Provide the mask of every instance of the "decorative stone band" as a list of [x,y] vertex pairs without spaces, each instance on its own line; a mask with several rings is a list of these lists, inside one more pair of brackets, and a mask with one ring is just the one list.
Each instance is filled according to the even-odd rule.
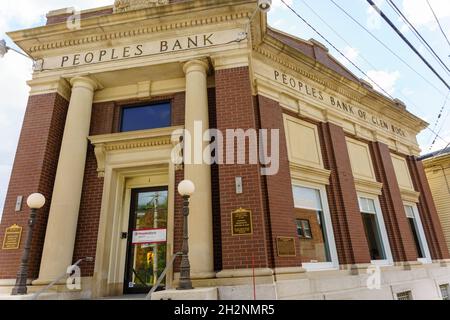
[[114,13],[126,12],[129,11],[143,9],[152,7],[156,6],[165,5],[169,4],[169,0],[116,0],[114,4]]

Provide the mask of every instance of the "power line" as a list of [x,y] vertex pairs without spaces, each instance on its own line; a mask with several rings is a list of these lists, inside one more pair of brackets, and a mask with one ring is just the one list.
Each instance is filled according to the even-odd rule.
[[[435,51],[423,37],[410,21],[408,19],[396,5],[392,0],[388,0],[388,2],[393,9],[409,26],[415,34],[422,42],[423,43],[429,48],[429,52],[437,58],[438,62],[440,62],[443,67],[449,72],[450,71],[448,68]],[[437,120],[436,120],[434,128],[436,130],[439,122],[444,112],[447,103],[448,95],[449,97],[448,93],[447,96],[438,114]],[[436,142],[437,138],[437,137],[440,133],[440,129],[434,139],[430,147],[430,151],[431,150]]]
[[433,67],[419,52],[394,24],[381,10],[372,0],[366,0],[375,10],[389,25],[402,39],[419,57],[428,67],[441,81],[450,91],[450,86],[442,77]]
[[407,67],[426,82],[439,93],[444,97],[446,96],[445,94],[430,81],[417,71],[407,62],[388,46],[381,40],[376,36],[362,24],[351,15],[343,8],[333,0],[330,0],[333,4],[349,18],[360,27],[364,30],[374,39],[398,59]]
[[450,41],[447,36],[443,29],[441,24],[436,14],[429,1],[430,0],[426,0],[429,7],[439,27],[441,32],[446,40],[450,48]]
[[437,60],[438,64],[440,64],[447,73],[449,74],[450,70],[442,60],[433,48],[424,38],[420,33],[409,20],[398,7],[392,0],[388,0],[388,3],[391,7],[404,21],[413,32],[413,33],[422,43],[431,55]]
[[384,92],[387,96],[393,100],[395,99],[384,89],[375,81],[369,76],[358,66],[352,61],[340,50],[334,45],[304,18],[293,9],[290,5],[285,2],[285,0],[281,0],[281,2],[299,18],[309,27],[317,34],[329,45],[334,49],[345,59],[351,64],[359,71],[371,81]]
[[[320,20],[339,38],[348,46],[351,47],[353,46],[335,30],[331,25],[327,23],[327,21],[322,18],[312,7],[308,5],[306,1],[303,0],[303,4]],[[361,59],[367,63],[370,67],[374,69],[379,69],[376,67],[362,55],[360,54]]]

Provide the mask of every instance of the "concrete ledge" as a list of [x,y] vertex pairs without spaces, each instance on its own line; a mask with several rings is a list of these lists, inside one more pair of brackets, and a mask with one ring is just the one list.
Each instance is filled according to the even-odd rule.
[[164,291],[156,292],[152,294],[151,300],[176,300],[174,301],[181,300],[210,300],[214,301],[218,300],[218,288],[198,288],[200,289],[186,290],[168,290]]
[[[236,269],[232,270],[223,270],[216,274],[217,278],[233,278],[248,277],[252,277],[253,275],[253,270],[251,269]],[[273,274],[273,270],[269,268],[265,268],[261,269],[255,269],[255,273],[254,271],[256,277],[265,276],[272,276]]]

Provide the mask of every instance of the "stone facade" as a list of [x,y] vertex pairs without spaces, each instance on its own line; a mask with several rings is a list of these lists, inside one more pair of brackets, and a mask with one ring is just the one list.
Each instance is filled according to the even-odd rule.
[[[182,199],[175,189],[185,177],[195,181],[198,189],[191,199],[190,236],[192,274],[195,287],[215,288],[219,299],[253,298],[252,285],[255,276],[257,299],[395,299],[397,292],[412,290],[414,299],[438,299],[438,285],[450,282],[449,253],[422,163],[417,158],[420,151],[415,137],[427,124],[408,112],[400,104],[380,95],[337,63],[320,43],[292,38],[269,27],[264,14],[257,14],[251,24],[251,42],[239,36],[255,9],[256,1],[197,0],[193,1],[117,1],[113,6],[81,12],[82,28],[76,31],[65,28],[66,13],[54,12],[48,15],[48,26],[31,33],[27,30],[9,33],[10,37],[31,55],[42,57],[49,70],[35,71],[28,105],[0,229],[0,238],[13,223],[25,226],[28,211],[14,212],[15,199],[37,191],[46,195],[48,205],[39,212],[30,268],[31,291],[37,290],[65,271],[69,264],[85,257],[94,257],[94,262],[81,263],[83,289],[72,297],[96,298],[123,294],[127,251],[122,235],[128,231],[131,189],[163,186],[168,188],[167,240],[167,262],[182,249]],[[273,176],[260,173],[271,164],[174,164],[171,157],[178,136],[172,137],[173,131],[185,128],[193,130],[198,119],[208,128],[222,130],[279,130],[279,170]],[[122,109],[162,102],[170,103],[170,127],[121,133]],[[373,200],[386,259],[371,262],[366,224],[362,217],[362,199]],[[313,209],[322,213],[321,223],[312,224],[314,241],[308,243],[308,251],[320,250],[320,262],[301,256],[303,240],[297,235],[296,212],[301,209],[309,210],[301,219],[314,220]],[[0,292],[9,292],[19,263],[21,251],[0,250]],[[420,261],[405,211],[405,204],[417,208],[423,242],[427,244],[426,257]],[[231,214],[239,208],[252,212],[252,235],[232,235]],[[295,186],[313,190],[320,203],[308,208],[293,192]],[[382,279],[378,290],[369,290],[366,284],[371,268],[381,267]],[[174,288],[178,282],[180,262],[178,258],[167,276],[167,288]],[[294,253],[283,254],[280,239],[292,240]],[[246,159],[257,149],[246,144]],[[276,141],[270,141],[263,151],[269,154]],[[242,192],[237,192],[236,180],[242,178]]]

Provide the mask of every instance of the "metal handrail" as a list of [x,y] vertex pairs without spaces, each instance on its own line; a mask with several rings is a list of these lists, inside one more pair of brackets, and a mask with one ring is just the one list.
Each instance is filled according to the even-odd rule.
[[68,270],[72,270],[71,271],[69,274],[67,271],[52,282],[44,288],[40,290],[33,295],[31,300],[37,300],[40,295],[54,286],[61,280],[68,275],[70,276],[72,274],[73,270],[73,268],[78,266],[81,262],[85,261],[90,262],[94,261],[94,258],[90,257],[86,257],[77,261],[76,263],[68,267]]
[[162,281],[165,277],[169,269],[172,268],[175,261],[177,257],[182,255],[183,253],[181,252],[177,252],[179,253],[174,254],[171,261],[166,267],[158,279],[156,283],[150,291],[146,297],[145,300],[151,300],[151,296],[157,289],[160,285]]

